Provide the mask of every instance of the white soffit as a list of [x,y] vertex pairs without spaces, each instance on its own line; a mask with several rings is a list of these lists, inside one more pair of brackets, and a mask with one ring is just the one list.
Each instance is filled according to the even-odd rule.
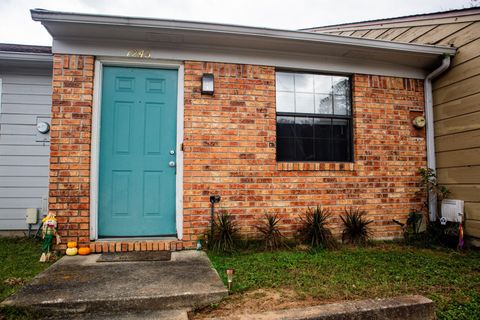
[[137,48],[152,50],[152,58],[165,59],[196,60],[255,64],[307,69],[322,68],[327,71],[350,72],[373,72],[380,74],[417,77],[421,78],[439,63],[443,55],[455,55],[455,48],[426,45],[396,43],[387,41],[365,39],[298,31],[281,30],[209,23],[85,14],[59,12],[36,9],[31,11],[33,20],[40,21],[54,38],[53,53],[72,53],[98,55],[125,55],[128,49]]

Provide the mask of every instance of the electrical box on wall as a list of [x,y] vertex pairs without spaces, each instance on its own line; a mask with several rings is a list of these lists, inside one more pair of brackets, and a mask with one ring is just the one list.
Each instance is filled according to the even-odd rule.
[[446,199],[442,200],[441,208],[441,212],[442,218],[443,218],[447,221],[453,222],[457,222],[462,223],[464,212],[464,201],[462,200],[449,199]]
[[37,208],[27,208],[26,211],[26,223],[29,224],[37,224],[38,220],[38,212]]

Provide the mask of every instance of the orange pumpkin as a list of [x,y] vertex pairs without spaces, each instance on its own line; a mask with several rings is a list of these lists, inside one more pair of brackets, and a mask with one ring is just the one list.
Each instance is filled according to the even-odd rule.
[[78,249],[78,254],[81,255],[87,255],[91,253],[91,251],[89,247],[83,247]]
[[75,242],[67,242],[67,248],[75,248],[77,247],[77,243]]

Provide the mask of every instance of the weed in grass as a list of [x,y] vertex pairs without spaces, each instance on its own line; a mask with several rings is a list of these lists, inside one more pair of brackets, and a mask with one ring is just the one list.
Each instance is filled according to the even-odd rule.
[[313,248],[336,248],[336,241],[327,225],[330,217],[330,211],[327,209],[318,206],[314,209],[308,208],[308,209],[305,215],[301,220],[301,226],[299,230],[299,236],[302,243],[309,245]]
[[356,245],[365,245],[369,239],[371,235],[369,224],[373,222],[372,220],[367,220],[365,216],[368,213],[357,208],[355,209],[351,207],[349,210],[345,209],[345,216],[340,216],[343,223],[342,239],[342,243],[348,243]]
[[271,251],[280,249],[284,245],[283,240],[283,236],[278,226],[280,220],[277,215],[269,214],[267,213],[265,216],[265,221],[256,227],[261,234],[261,240],[263,243],[265,250],[269,250]]

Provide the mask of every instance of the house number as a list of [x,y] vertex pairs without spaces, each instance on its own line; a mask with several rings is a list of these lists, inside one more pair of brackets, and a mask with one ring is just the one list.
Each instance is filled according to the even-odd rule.
[[144,58],[151,58],[151,54],[150,50],[138,49],[132,49],[127,52],[127,57]]

